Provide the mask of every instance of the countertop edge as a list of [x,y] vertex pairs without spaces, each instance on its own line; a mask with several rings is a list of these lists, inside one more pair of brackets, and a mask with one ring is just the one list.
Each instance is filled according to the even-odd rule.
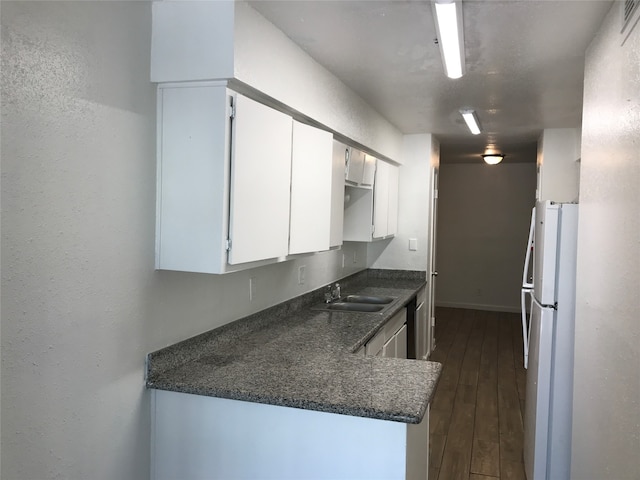
[[[337,401],[317,400],[303,396],[270,394],[269,392],[245,391],[226,388],[195,381],[184,381],[186,374],[174,374],[179,369],[208,355],[214,355],[222,345],[228,345],[244,335],[278,324],[284,318],[294,316],[322,298],[325,286],[290,300],[149,354],[147,358],[147,388],[252,402],[338,414],[415,424],[421,422],[432,398],[442,370],[442,364],[421,360],[393,360],[411,362],[425,362],[420,374],[428,377],[428,385],[416,388],[425,394],[418,400],[410,401],[414,408],[372,408],[366,405]],[[362,347],[397,311],[406,306],[416,293],[426,285],[426,272],[410,272],[408,281],[402,276],[406,271],[389,271],[365,270],[340,281],[347,289],[359,286],[376,286],[396,281],[411,288],[402,288],[413,292],[402,299],[379,320],[379,324],[350,347],[350,353],[335,354],[356,357],[355,351]],[[377,359],[378,362],[392,359]]]

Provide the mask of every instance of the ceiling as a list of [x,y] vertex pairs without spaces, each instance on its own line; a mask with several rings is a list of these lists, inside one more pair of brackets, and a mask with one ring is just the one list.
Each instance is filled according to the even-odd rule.
[[[434,133],[441,143],[442,162],[478,162],[481,154],[492,148],[507,155],[505,162],[535,161],[537,139],[544,128],[578,128],[581,123],[584,62],[585,51],[611,5],[613,0],[463,0],[463,10],[466,62],[466,73],[461,79],[451,80],[444,75],[439,49],[435,42],[436,32],[430,1],[408,0],[375,0],[363,1],[341,0],[258,0],[248,2],[318,62],[332,72],[403,133]],[[477,136],[470,135],[459,113],[460,108],[474,108],[483,132]]]

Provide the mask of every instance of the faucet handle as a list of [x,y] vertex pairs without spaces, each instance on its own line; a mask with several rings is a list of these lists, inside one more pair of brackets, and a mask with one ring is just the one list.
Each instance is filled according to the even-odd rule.
[[327,290],[324,295],[325,303],[331,303],[331,302],[333,299],[333,294],[331,285],[327,285]]

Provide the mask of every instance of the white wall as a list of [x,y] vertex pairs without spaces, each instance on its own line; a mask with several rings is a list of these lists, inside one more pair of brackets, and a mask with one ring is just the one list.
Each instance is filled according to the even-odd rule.
[[620,480],[640,478],[640,182],[640,25],[621,47],[620,24],[622,2],[615,2],[586,54],[578,250],[573,434],[572,478],[606,478]]
[[[431,180],[431,154],[433,138],[431,134],[404,135],[402,146],[402,156],[404,163],[399,169],[398,228],[397,233],[393,239],[383,240],[370,244],[368,250],[368,263],[372,264],[372,268],[410,270],[427,270],[429,188]],[[417,238],[417,250],[409,251],[409,238]]]
[[519,311],[521,278],[532,207],[535,201],[536,168],[534,163],[501,164],[493,166],[482,164],[446,164],[440,163],[436,262],[438,274],[436,288],[436,305],[443,306],[503,311]]
[[194,1],[156,2],[153,9],[154,19],[153,63],[151,77],[156,82],[218,80],[235,79],[284,104],[291,113],[303,115],[367,148],[378,156],[385,156],[399,163],[403,162],[400,153],[402,137],[399,131],[332,74],[310,57],[283,33],[243,1],[219,0],[210,2]]
[[[149,2],[2,2],[2,303],[1,438],[3,479],[28,480],[50,478],[91,479],[143,479],[149,477],[150,426],[149,397],[143,382],[144,357],[149,352],[262,309],[366,267],[366,246],[353,244],[336,251],[226,276],[154,271],[155,175],[155,86],[149,82],[151,7]],[[306,285],[297,286],[297,266],[306,264]],[[249,280],[253,276],[257,281],[257,299],[249,303]],[[358,262],[341,267],[342,251]]]
[[244,2],[235,2],[235,77],[280,101],[331,129],[399,163],[403,161],[401,153],[402,135],[398,130],[329,72],[288,39],[285,35]]

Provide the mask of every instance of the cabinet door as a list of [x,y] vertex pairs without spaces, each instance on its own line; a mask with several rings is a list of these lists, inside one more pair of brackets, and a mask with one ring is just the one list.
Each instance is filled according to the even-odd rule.
[[376,158],[370,155],[366,154],[364,156],[364,165],[363,172],[362,185],[370,187],[374,184],[376,168]]
[[388,218],[389,188],[389,184],[388,179],[389,175],[390,165],[385,162],[378,161],[375,176],[374,192],[373,215],[373,238],[381,238],[386,236],[388,231],[387,218]]
[[355,187],[347,186],[345,187],[344,214],[344,225],[343,236],[345,241],[361,241],[370,242],[372,238],[372,225],[373,191],[370,189],[366,189]]
[[235,116],[233,122],[229,229],[231,245],[228,260],[230,264],[235,264],[286,256],[288,252],[290,200],[291,160],[291,143],[292,121],[291,117],[238,94],[235,98]]
[[343,241],[343,233],[344,211],[345,207],[344,203],[345,187],[345,155],[346,145],[334,140],[333,145],[332,178],[331,183],[331,208],[330,231],[330,247],[342,245]]
[[346,163],[346,171],[345,175],[346,181],[355,184],[361,184],[363,179],[365,156],[364,152],[354,148],[349,148],[349,156]]
[[388,195],[387,230],[387,236],[394,235],[397,233],[398,216],[398,204],[399,182],[399,167],[387,163],[388,167]]
[[407,357],[407,327],[405,323],[400,330],[396,333],[395,338],[395,358],[399,358],[406,359]]
[[426,314],[426,310],[424,302],[421,302],[416,309],[416,359],[423,359],[426,352],[427,335]]
[[332,134],[314,127],[294,121],[293,128],[291,178],[291,205],[289,253],[294,254],[328,250],[330,245],[330,231],[332,199],[332,164],[333,142]]
[[365,345],[365,355],[370,356],[380,356],[383,354],[385,339],[384,335],[379,333]]
[[382,354],[383,357],[392,358],[396,358],[397,354],[397,350],[396,337],[395,335],[388,339],[387,341],[384,345],[383,347]]
[[158,146],[156,246],[156,268],[161,269],[208,273],[222,273],[227,260],[225,243],[227,236],[229,158],[230,107],[231,98],[224,86],[181,86],[175,87],[162,86],[158,91]]

